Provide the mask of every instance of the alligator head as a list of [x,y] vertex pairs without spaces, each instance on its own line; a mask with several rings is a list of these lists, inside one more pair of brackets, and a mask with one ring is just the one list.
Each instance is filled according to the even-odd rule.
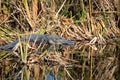
[[[32,34],[30,36],[26,37],[22,37],[20,40],[22,41],[26,41],[32,43],[34,43],[39,46],[41,43],[44,44],[45,44],[49,45],[52,50],[53,46],[58,49],[61,48],[62,45],[62,48],[69,46],[72,46],[76,43],[73,41],[67,40],[64,38],[56,36],[46,35]],[[2,47],[1,46],[1,50],[4,50],[9,51],[14,49],[12,48],[16,48],[15,47],[19,42],[20,41],[18,40],[17,40],[13,42],[8,44],[9,45],[6,45]]]

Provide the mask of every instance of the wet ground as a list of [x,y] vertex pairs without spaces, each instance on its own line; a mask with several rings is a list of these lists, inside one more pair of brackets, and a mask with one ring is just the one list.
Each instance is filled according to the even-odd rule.
[[[72,52],[73,53],[68,55],[68,51],[67,51],[63,53],[67,53],[67,57],[57,53],[57,55],[52,53],[38,56],[39,55],[32,54],[27,57],[27,61],[28,61],[26,64],[22,63],[20,58],[18,56],[10,55],[11,54],[10,52],[8,56],[5,55],[9,53],[7,52],[1,52],[2,55],[0,57],[1,58],[0,63],[0,80],[90,80],[88,79],[93,80],[119,80],[119,73],[120,75],[119,66],[119,54],[119,47],[115,45],[95,45],[93,46],[83,45],[78,44],[80,45]],[[96,49],[97,47],[97,51]]]

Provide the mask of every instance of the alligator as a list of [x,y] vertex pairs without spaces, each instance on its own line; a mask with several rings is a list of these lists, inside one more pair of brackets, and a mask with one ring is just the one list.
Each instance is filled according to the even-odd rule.
[[43,35],[39,34],[32,34],[26,37],[21,37],[21,38],[16,40],[16,41],[10,43],[4,46],[2,46],[0,47],[0,51],[4,51],[2,50],[7,51],[13,51],[19,47],[16,48],[16,47],[19,43],[20,41],[24,41],[22,42],[27,41],[31,43],[36,43],[34,44],[38,46],[42,43],[43,44],[47,44],[52,47],[50,48],[53,49],[53,45],[54,46],[58,48],[61,48],[58,46],[62,45],[64,47],[71,46],[75,45],[75,42],[74,41],[66,40],[66,39],[62,37],[54,36],[46,34]]

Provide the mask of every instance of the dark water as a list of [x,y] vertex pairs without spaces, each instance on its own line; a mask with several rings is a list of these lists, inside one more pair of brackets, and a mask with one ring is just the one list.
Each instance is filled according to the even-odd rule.
[[[120,49],[118,46],[114,45],[100,45],[95,47],[97,47],[97,50],[93,50],[95,49],[89,46],[83,46],[74,50],[74,52],[68,58],[75,61],[67,61],[67,63],[63,64],[64,62],[60,63],[62,62],[59,63],[59,61],[54,63],[54,61],[48,61],[41,59],[42,60],[41,62],[37,62],[25,64],[21,63],[21,59],[12,56],[6,57],[3,59],[2,60],[3,55],[1,56],[0,67],[0,80],[118,80],[120,79],[119,74],[120,76],[120,71],[119,67],[120,61]],[[2,52],[1,54],[3,54]],[[35,59],[34,57],[33,59]]]

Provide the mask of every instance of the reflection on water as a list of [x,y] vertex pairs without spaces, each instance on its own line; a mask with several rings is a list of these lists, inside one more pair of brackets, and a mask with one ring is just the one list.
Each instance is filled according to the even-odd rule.
[[52,73],[48,73],[47,76],[47,80],[58,80],[56,79],[55,79],[54,75]]
[[[59,58],[58,55],[56,57],[54,54],[51,60],[51,56],[49,57],[50,61],[46,61],[45,59],[44,63],[41,62],[37,63],[39,62],[25,64],[21,63],[19,59],[11,57],[9,58],[4,59],[1,63],[0,61],[0,80],[87,80],[91,79],[96,80],[115,80],[115,72],[117,71],[118,67],[118,58],[116,57],[116,53],[118,53],[116,47],[116,45],[104,45],[94,46],[98,49],[96,50],[95,50],[89,46],[85,45],[83,46],[78,46],[71,55],[70,53],[68,57],[67,55],[67,61],[66,58]],[[58,62],[61,60],[59,59],[64,59],[65,61]],[[56,59],[57,57],[58,61]],[[55,64],[54,62],[55,60]],[[56,63],[57,61],[57,65]],[[68,62],[65,62],[66,61]]]

